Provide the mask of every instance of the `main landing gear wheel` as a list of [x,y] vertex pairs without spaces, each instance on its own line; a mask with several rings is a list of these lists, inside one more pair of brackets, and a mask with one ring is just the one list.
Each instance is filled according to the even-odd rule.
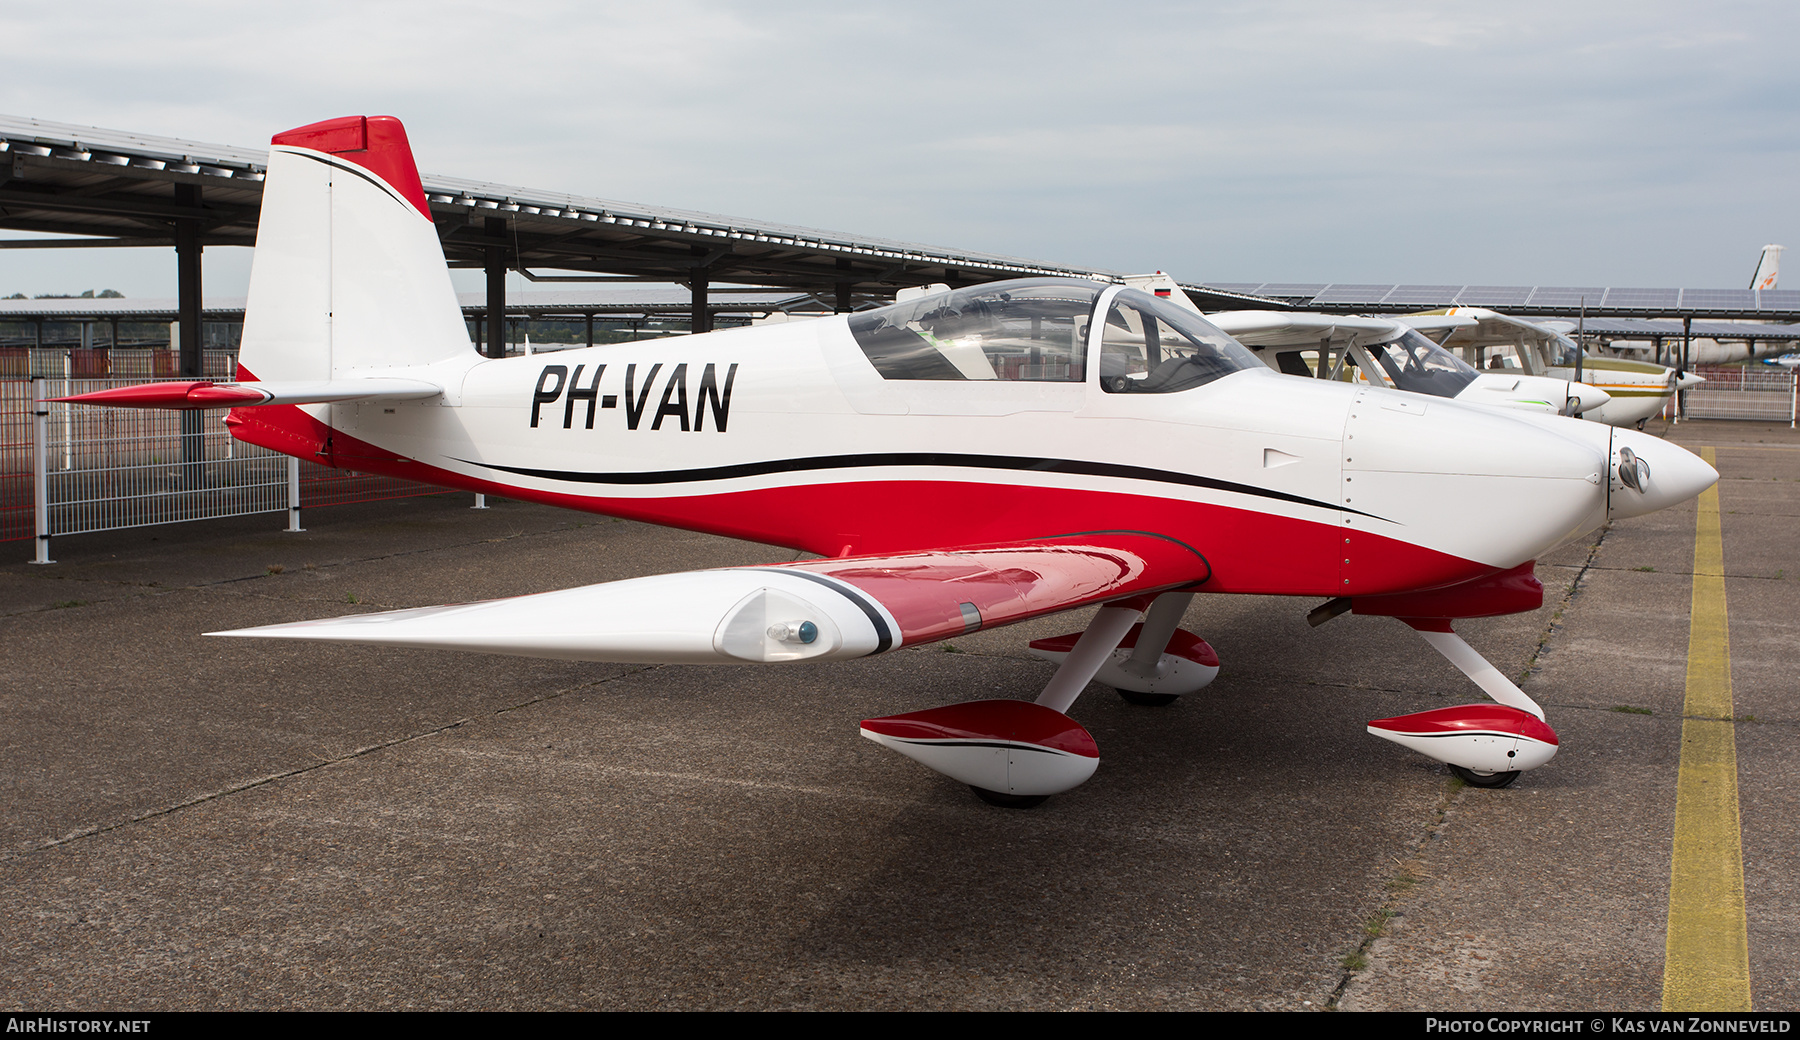
[[1469,786],[1488,789],[1499,789],[1507,787],[1514,783],[1521,775],[1520,771],[1493,772],[1485,773],[1454,765],[1449,765],[1451,772]]
[[1120,688],[1116,690],[1120,696],[1132,705],[1144,707],[1165,707],[1173,704],[1180,698],[1180,694],[1162,694],[1138,692]]
[[1014,809],[1028,809],[1036,807],[1047,800],[1048,795],[1017,795],[999,792],[976,786],[970,784],[970,789],[984,802],[998,807]]

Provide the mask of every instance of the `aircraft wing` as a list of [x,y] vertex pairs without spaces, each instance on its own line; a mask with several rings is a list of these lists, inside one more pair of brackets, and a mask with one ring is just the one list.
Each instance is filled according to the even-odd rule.
[[[1402,316],[1398,320],[1436,337],[1447,348],[1455,350],[1471,347],[1500,346],[1513,345],[1524,339],[1535,344],[1563,338],[1559,330],[1548,323],[1535,323],[1480,307],[1457,307]],[[1451,329],[1447,337],[1440,337],[1435,333],[1447,327]]]
[[52,399],[61,402],[174,410],[386,400],[395,401],[428,399],[443,394],[443,388],[435,383],[406,378],[359,378],[342,380],[247,382],[173,381],[141,384]]
[[1334,348],[1360,336],[1365,342],[1394,337],[1403,327],[1392,319],[1373,317],[1268,311],[1226,311],[1206,315],[1209,321],[1247,346],[1256,347],[1316,347],[1327,339]]
[[549,658],[630,663],[726,663],[848,658],[934,641],[1088,605],[1199,585],[1211,576],[1210,566],[1199,550],[1171,538],[1144,532],[1110,531],[1067,535],[1030,542],[660,575],[501,600],[402,610],[214,633],[218,635],[458,649]]

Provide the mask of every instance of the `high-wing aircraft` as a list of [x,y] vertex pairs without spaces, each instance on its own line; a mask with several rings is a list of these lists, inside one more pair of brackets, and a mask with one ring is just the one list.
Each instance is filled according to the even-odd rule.
[[860,657],[1090,605],[1099,608],[1085,631],[1032,644],[1058,666],[1037,701],[983,700],[862,721],[862,734],[967,784],[996,804],[1027,805],[1082,783],[1099,763],[1093,737],[1066,713],[1095,677],[1141,703],[1163,703],[1206,686],[1219,667],[1211,647],[1178,625],[1196,593],[1269,593],[1321,600],[1315,623],[1346,611],[1401,618],[1495,700],[1371,722],[1370,731],[1448,763],[1471,782],[1498,787],[1549,759],[1558,746],[1541,708],[1454,634],[1454,620],[1531,610],[1542,602],[1534,558],[1570,535],[1686,500],[1718,477],[1697,457],[1651,436],[1557,417],[1479,409],[1377,387],[1282,377],[1191,311],[1131,287],[1077,279],[1028,279],[925,294],[858,314],[504,359],[481,358],[470,345],[403,128],[392,117],[346,117],[273,137],[236,383],[178,382],[109,390],[71,400],[142,407],[232,407],[227,422],[236,439],[335,465],[792,547],[821,558],[782,565],[668,574],[503,600],[323,619],[218,634],[441,648],[612,662],[778,663]]
[[[1579,348],[1564,332],[1565,323],[1535,323],[1480,307],[1457,307],[1401,317],[1402,321],[1427,334],[1480,369],[1567,380],[1575,380]],[[1581,358],[1581,382],[1605,391],[1611,398],[1600,406],[1582,411],[1586,419],[1617,426],[1641,426],[1664,407],[1678,388],[1703,381],[1700,377],[1688,375],[1686,384],[1675,370],[1652,363],[1584,354]]]
[[[1550,414],[1578,415],[1599,408],[1611,398],[1606,392],[1585,383],[1513,370],[1483,371],[1474,368],[1403,322],[1388,318],[1287,311],[1238,310],[1205,315],[1208,321],[1246,346],[1271,369],[1306,378],[1326,378],[1373,384],[1476,404],[1516,408]],[[1149,274],[1125,276],[1125,283],[1200,311],[1172,277],[1159,271]],[[1434,320],[1434,330],[1446,334],[1457,328],[1477,326],[1474,317],[1441,317]]]
[[1211,316],[1211,320],[1273,367],[1288,374],[1322,378],[1341,378],[1470,403],[1516,408],[1549,414],[1578,415],[1603,407],[1611,395],[1585,383],[1512,371],[1477,370],[1403,322],[1385,318],[1262,311],[1230,311]]

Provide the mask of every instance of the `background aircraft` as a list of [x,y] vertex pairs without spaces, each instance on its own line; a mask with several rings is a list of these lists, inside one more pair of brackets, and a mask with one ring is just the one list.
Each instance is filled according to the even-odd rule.
[[1749,287],[1754,290],[1772,290],[1777,288],[1779,273],[1779,258],[1785,247],[1779,245],[1772,244],[1764,246]]
[[[1715,334],[1691,339],[1683,350],[1677,336],[1672,346],[1666,338],[1661,349],[1671,351],[1669,355],[1657,354],[1655,361],[1667,356],[1677,360],[1684,357],[1687,365],[1720,365],[1773,357],[1789,352],[1792,340],[1737,340]],[[1771,244],[1763,247],[1750,286],[1752,290],[1775,290],[1778,284],[1780,255],[1784,250],[1784,246]],[[1654,341],[1611,337],[1600,349],[1609,355],[1639,355],[1648,357],[1659,348]],[[1705,380],[1684,370],[1677,370],[1677,389],[1684,389]],[[1571,323],[1560,321],[1543,324],[1566,334],[1576,327]]]
[[1542,709],[1453,633],[1453,620],[1534,609],[1542,600],[1532,561],[1564,538],[1697,495],[1718,476],[1695,456],[1651,436],[1552,416],[1472,408],[1379,387],[1281,377],[1191,310],[1131,287],[1059,278],[990,283],[831,318],[505,359],[481,358],[469,343],[403,128],[390,117],[345,117],[274,136],[236,383],[178,382],[110,390],[70,400],[141,407],[230,407],[234,438],[336,465],[788,546],[822,557],[794,564],[662,575],[499,601],[358,615],[225,633],[625,662],[772,663],[859,657],[1089,605],[1100,607],[1085,631],[1034,645],[1059,665],[1036,702],[986,699],[862,722],[864,735],[965,783],[998,804],[1026,805],[1085,781],[1099,761],[1092,737],[1066,713],[1096,676],[1149,704],[1194,692],[1211,680],[1218,662],[1202,639],[1177,627],[1197,592],[1323,597],[1316,624],[1346,611],[1401,618],[1496,701],[1371,722],[1370,731],[1448,763],[1470,782],[1501,787],[1557,750]]
[[[1476,370],[1399,320],[1379,317],[1248,310],[1206,314],[1207,320],[1243,343],[1272,369],[1300,377],[1342,379],[1479,404],[1511,407],[1552,414],[1575,415],[1598,409],[1610,399],[1604,390],[1563,378]],[[1126,277],[1125,283],[1198,310],[1172,277],[1161,271]],[[1445,318],[1434,328],[1443,332],[1479,324],[1475,318]]]
[[[1507,371],[1566,380],[1576,379],[1578,346],[1553,323],[1535,323],[1479,307],[1458,307],[1404,316],[1400,319],[1434,339],[1482,371]],[[1641,427],[1665,406],[1679,387],[1703,381],[1701,377],[1688,375],[1686,384],[1675,370],[1647,362],[1588,355],[1580,356],[1581,381],[1606,392],[1610,399],[1602,405],[1583,411],[1584,418],[1612,425]]]

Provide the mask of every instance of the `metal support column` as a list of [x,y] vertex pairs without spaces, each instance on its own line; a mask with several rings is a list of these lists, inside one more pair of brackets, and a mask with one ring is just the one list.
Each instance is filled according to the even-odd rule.
[[[1685,374],[1688,369],[1690,356],[1691,328],[1692,317],[1683,317],[1683,333],[1681,355],[1681,364],[1678,370],[1679,374]],[[1676,394],[1676,405],[1674,421],[1678,423],[1685,413],[1685,401],[1687,394],[1686,389],[1679,389]]]
[[288,508],[288,532],[303,532],[305,528],[301,527],[301,503],[299,469],[300,461],[297,457],[289,456],[287,460]]
[[[178,371],[184,378],[203,379],[202,341],[202,246],[200,240],[200,222],[198,218],[179,218],[174,221],[177,259],[178,303],[177,315],[180,341],[178,345]],[[202,412],[184,409],[180,414],[181,467],[179,484],[184,489],[198,489],[204,482],[204,442],[202,434]],[[174,187],[177,207],[197,209],[201,206],[200,186],[179,184]]]
[[487,277],[486,356],[490,358],[503,358],[505,354],[505,281],[507,269],[505,248],[506,222],[505,218],[489,217],[484,222],[485,235],[491,241],[486,250],[485,265]]
[[[692,299],[690,330],[692,334],[701,334],[712,330],[711,314],[708,304],[709,280],[708,273],[696,265],[690,284]],[[703,257],[707,251],[703,246],[693,246],[690,251],[697,257]]]
[[594,316],[592,312],[587,312],[585,316],[586,320],[586,346],[591,348],[594,344]]
[[36,546],[33,564],[49,564],[55,562],[49,558],[49,547],[51,535],[47,480],[47,459],[48,415],[46,381],[42,376],[34,375],[29,379],[32,422],[32,466]]
[[848,258],[838,258],[834,266],[837,271],[835,313],[846,313],[852,311],[852,298],[853,282],[850,277],[851,263]]

